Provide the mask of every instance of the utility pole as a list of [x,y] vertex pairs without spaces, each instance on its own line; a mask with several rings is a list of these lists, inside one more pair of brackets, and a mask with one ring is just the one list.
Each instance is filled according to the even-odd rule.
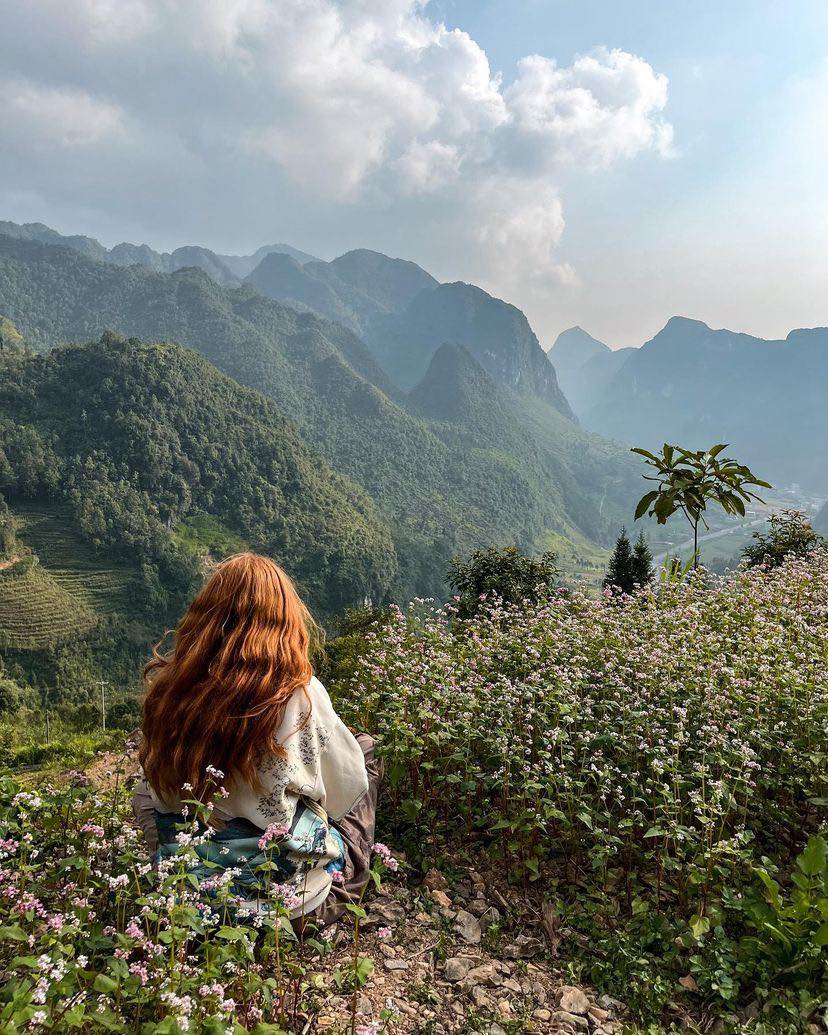
[[50,743],[50,727],[49,704],[49,692],[48,688],[43,688],[42,704],[45,720],[45,739],[47,744]]
[[106,730],[106,687],[110,684],[105,680],[98,680],[97,683],[100,689],[100,703],[102,728],[105,733]]

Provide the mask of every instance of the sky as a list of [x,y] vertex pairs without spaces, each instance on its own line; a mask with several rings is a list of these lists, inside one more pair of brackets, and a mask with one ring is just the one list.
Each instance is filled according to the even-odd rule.
[[823,0],[687,0],[178,0],[0,0],[4,40],[0,64],[0,219],[46,222],[62,233],[87,233],[110,245],[127,240],[167,249],[199,243],[221,252],[245,252],[279,240],[327,259],[358,246],[413,260],[442,280],[469,280],[523,308],[545,347],[574,323],[614,346],[642,344],[676,313],[766,337],[784,337],[793,327],[828,325],[828,4]]

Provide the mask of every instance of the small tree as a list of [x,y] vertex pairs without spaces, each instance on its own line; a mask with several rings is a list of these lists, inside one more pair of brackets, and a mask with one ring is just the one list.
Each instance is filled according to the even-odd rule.
[[648,585],[652,580],[655,573],[652,554],[642,529],[633,549],[632,565],[634,583],[640,586]]
[[756,477],[749,468],[730,458],[719,458],[727,444],[716,444],[708,450],[693,451],[665,443],[659,456],[637,446],[631,451],[644,457],[646,464],[657,473],[644,476],[645,480],[657,483],[657,488],[645,494],[636,506],[635,521],[644,515],[654,516],[659,524],[663,524],[678,511],[682,512],[692,527],[694,548],[693,567],[698,567],[698,532],[700,523],[708,528],[704,515],[708,503],[716,503],[728,514],[745,515],[745,503],[754,500],[762,502],[761,498],[746,487],[750,485],[771,488],[770,484]]
[[769,567],[777,567],[789,556],[806,556],[819,544],[825,541],[821,535],[813,529],[807,516],[801,511],[794,509],[787,509],[772,515],[769,520],[770,530],[753,534],[754,542],[743,549],[743,556],[750,567],[765,565]]
[[469,617],[478,611],[484,598],[497,595],[507,603],[518,603],[526,599],[536,603],[549,595],[555,586],[560,574],[555,553],[547,552],[537,559],[522,554],[515,545],[501,549],[494,547],[477,551],[466,561],[454,560],[447,577],[449,584],[459,597],[458,612],[460,617]]
[[628,594],[632,593],[635,586],[633,554],[632,547],[625,528],[622,528],[615,545],[605,577],[602,584],[605,589],[617,588]]

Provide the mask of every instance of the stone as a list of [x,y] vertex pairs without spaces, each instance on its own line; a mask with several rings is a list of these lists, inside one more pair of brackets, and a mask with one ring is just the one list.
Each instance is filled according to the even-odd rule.
[[539,954],[544,947],[540,941],[522,934],[517,936],[514,942],[506,946],[503,951],[503,956],[510,959],[518,959],[527,958]]
[[379,902],[374,905],[372,912],[378,914],[381,918],[390,923],[396,923],[405,918],[405,909],[399,902],[393,901]]
[[406,960],[397,958],[389,958],[384,960],[384,964],[387,969],[393,971],[403,971],[409,969],[409,964]]
[[463,981],[463,986],[466,991],[475,986],[487,985],[496,986],[502,982],[502,978],[497,972],[492,963],[487,963],[475,967],[468,971]]
[[458,934],[462,940],[469,944],[475,945],[479,944],[482,938],[482,929],[478,920],[469,912],[462,909],[458,911],[455,923],[455,927]]
[[439,870],[432,868],[425,875],[423,883],[430,891],[439,890],[445,891],[448,887],[448,883],[446,879]]
[[554,1018],[557,1022],[567,1024],[578,1030],[589,1031],[589,1022],[585,1016],[577,1014],[573,1014],[563,1010],[559,1010],[554,1014]]
[[373,1014],[374,1008],[372,1003],[369,997],[363,994],[359,998],[357,1005],[357,1014],[364,1016]]
[[532,1019],[542,1022],[546,1022],[551,1020],[552,1014],[550,1010],[543,1008],[536,1008],[532,1014]]
[[605,994],[599,997],[598,1002],[600,1006],[608,1011],[612,1014],[623,1013],[625,1008],[623,1003],[609,995]]
[[583,1016],[587,1014],[591,1005],[589,999],[583,991],[575,986],[564,986],[560,989],[559,996],[559,1006],[561,1010],[567,1013]]
[[512,978],[507,978],[502,982],[502,987],[516,994],[521,994],[523,990],[519,982]]
[[394,946],[384,942],[380,944],[380,950],[382,954],[386,957],[391,958],[396,957],[397,952]]
[[488,904],[485,899],[479,898],[481,899],[475,899],[470,902],[468,906],[468,910],[478,917],[482,916],[488,908]]
[[590,1005],[588,1012],[589,1017],[593,1019],[595,1023],[600,1025],[610,1017],[609,1012],[595,1005]]
[[508,999],[502,999],[497,1004],[498,1012],[504,1017],[508,1018],[511,1016],[512,1010],[511,1004]]
[[461,981],[467,976],[474,966],[474,961],[467,957],[453,957],[446,960],[445,967],[445,975],[447,980],[453,982]]
[[476,1006],[481,1007],[485,1007],[489,1005],[490,1001],[485,989],[481,985],[476,985],[471,988],[469,993]]
[[443,891],[439,889],[434,889],[430,891],[430,896],[435,903],[442,908],[450,908],[452,903],[448,895]]

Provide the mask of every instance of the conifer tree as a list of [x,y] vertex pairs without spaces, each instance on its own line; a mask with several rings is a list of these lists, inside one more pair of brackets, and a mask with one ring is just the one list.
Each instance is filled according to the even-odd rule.
[[633,549],[632,564],[633,582],[640,586],[644,586],[650,583],[655,573],[652,554],[642,529]]
[[623,527],[616,541],[613,553],[603,583],[604,588],[611,588],[616,587],[625,593],[632,593],[634,586],[633,553],[626,529]]

